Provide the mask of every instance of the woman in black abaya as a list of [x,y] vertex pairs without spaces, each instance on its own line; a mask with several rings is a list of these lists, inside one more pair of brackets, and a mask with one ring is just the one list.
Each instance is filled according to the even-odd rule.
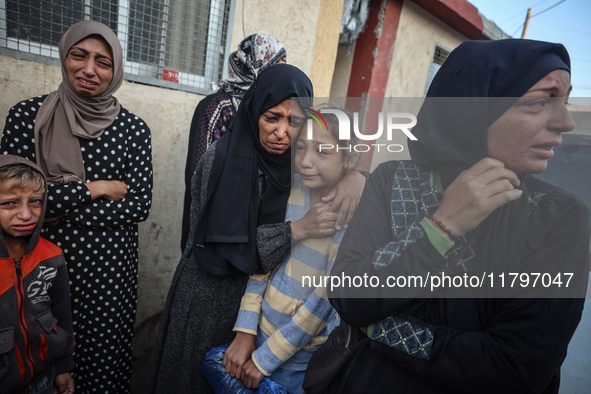
[[335,232],[334,224],[328,227],[321,216],[311,214],[296,222],[285,221],[285,212],[291,186],[291,132],[296,133],[306,120],[301,107],[310,106],[313,95],[312,83],[303,72],[291,65],[279,64],[265,69],[244,96],[235,119],[234,126],[208,149],[200,161],[192,180],[191,229],[183,255],[174,276],[161,320],[150,372],[149,393],[204,393],[213,391],[200,371],[201,359],[210,348],[229,342],[234,338],[233,329],[249,274],[267,272],[281,263],[289,253],[293,241],[313,237],[324,237]]
[[[571,89],[569,56],[563,45],[527,40],[504,40],[489,42],[467,41],[453,51],[434,79],[413,131],[418,140],[409,142],[412,161],[383,163],[370,177],[356,215],[345,236],[332,275],[375,275],[385,284],[388,277],[429,276],[495,276],[495,285],[484,284],[481,292],[463,292],[447,287],[430,292],[430,288],[408,287],[396,293],[377,288],[372,298],[358,298],[362,294],[335,290],[330,299],[344,321],[355,327],[353,332],[359,339],[354,346],[355,355],[334,381],[328,392],[475,393],[558,393],[561,367],[568,345],[580,319],[588,276],[589,218],[588,208],[574,196],[531,175],[543,171],[562,135],[575,127],[565,105]],[[561,275],[563,286],[528,285],[502,289],[498,275],[513,273]],[[565,273],[574,273],[567,289]]]

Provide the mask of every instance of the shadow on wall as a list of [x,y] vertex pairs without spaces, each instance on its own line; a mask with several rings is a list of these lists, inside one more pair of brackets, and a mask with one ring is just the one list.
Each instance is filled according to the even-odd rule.
[[133,343],[132,370],[131,394],[144,394],[146,391],[146,387],[153,346],[157,335],[159,322],[162,312],[160,312],[147,318],[135,329]]

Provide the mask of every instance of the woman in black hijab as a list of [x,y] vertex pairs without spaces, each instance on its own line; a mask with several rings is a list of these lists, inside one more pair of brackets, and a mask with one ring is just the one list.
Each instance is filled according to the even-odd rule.
[[249,274],[267,272],[281,263],[290,251],[292,241],[312,237],[323,237],[335,233],[334,222],[329,229],[317,216],[309,215],[298,222],[285,222],[285,211],[291,186],[291,132],[295,133],[306,122],[302,107],[311,106],[313,91],[311,82],[303,72],[291,65],[279,64],[265,69],[244,96],[231,129],[208,149],[200,161],[192,181],[191,229],[185,249],[172,283],[161,320],[150,372],[149,393],[205,393],[213,391],[200,371],[201,359],[210,348],[229,342],[234,338],[233,328]]
[[[560,367],[566,355],[567,346],[580,320],[588,277],[589,217],[587,206],[571,194],[531,176],[544,170],[555,146],[561,143],[561,134],[575,128],[565,105],[571,89],[569,56],[563,45],[527,40],[503,40],[489,42],[467,41],[453,51],[434,79],[418,117],[417,125],[412,131],[418,141],[408,141],[413,161],[385,162],[370,176],[357,212],[343,240],[332,276],[377,276],[383,284],[405,286],[401,279],[419,278],[400,289],[385,286],[353,292],[335,288],[330,299],[344,321],[353,327],[354,355],[334,381],[328,392],[475,393],[558,393]],[[530,280],[526,286],[520,278],[512,284],[510,273],[525,274]],[[546,282],[534,284],[535,272]],[[447,275],[448,283],[437,281]]]

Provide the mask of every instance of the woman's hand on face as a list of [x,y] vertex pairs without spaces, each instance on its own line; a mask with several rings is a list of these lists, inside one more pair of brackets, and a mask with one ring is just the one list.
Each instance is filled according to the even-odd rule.
[[291,222],[292,237],[297,241],[309,238],[320,238],[330,236],[336,232],[335,227],[337,220],[337,213],[330,211],[330,204],[321,203],[317,203],[311,207],[303,218],[297,221]]
[[490,158],[485,158],[460,174],[445,191],[442,202],[434,215],[439,220],[450,230],[457,235],[463,235],[476,227],[497,208],[509,202],[516,200],[521,197],[522,191],[516,188],[521,184],[516,174],[505,167],[501,161]]
[[330,211],[338,214],[336,222],[336,229],[339,230],[349,224],[356,210],[364,188],[366,180],[365,176],[356,171],[351,171],[342,178],[330,193],[322,198],[322,202],[326,203],[330,203]]
[[247,388],[258,388],[264,376],[258,369],[252,360],[253,359],[249,359],[245,364],[243,368],[242,376],[242,380],[244,384]]
[[231,376],[239,379],[241,378],[244,364],[251,359],[252,354],[256,348],[255,349],[254,335],[241,332],[237,332],[235,338],[226,351],[223,358],[223,363],[226,372],[230,373]]
[[127,185],[123,182],[115,180],[108,181],[104,180],[99,181],[95,181],[91,182],[85,184],[91,193],[92,200],[103,197],[111,201],[115,201],[123,199],[127,194]]

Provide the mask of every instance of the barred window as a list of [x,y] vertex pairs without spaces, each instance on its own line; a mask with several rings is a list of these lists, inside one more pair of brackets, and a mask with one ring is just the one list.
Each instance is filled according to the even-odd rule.
[[[50,1],[36,0],[0,0],[0,54],[17,56],[27,54],[25,58],[43,61],[43,58],[59,59],[58,44],[63,34],[75,23],[81,20],[96,20],[109,26],[118,36],[124,52],[124,70],[126,79],[155,85],[197,92],[210,92],[221,79],[229,50],[227,46],[232,8],[232,0],[54,0]],[[54,60],[49,63],[57,64]]]
[[434,63],[438,65],[442,65],[447,58],[450,52],[438,46],[436,46],[434,55],[433,62]]

